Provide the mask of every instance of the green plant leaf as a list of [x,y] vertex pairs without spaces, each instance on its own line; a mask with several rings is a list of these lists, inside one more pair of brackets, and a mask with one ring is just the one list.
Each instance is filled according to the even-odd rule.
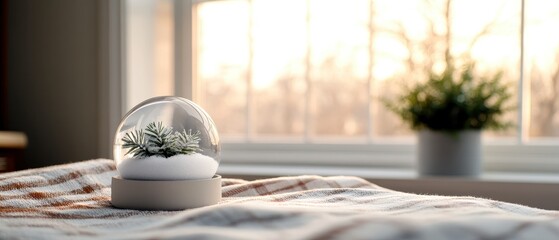
[[500,71],[490,77],[478,77],[475,73],[475,64],[471,62],[460,67],[456,67],[448,63],[446,68],[440,75],[430,71],[428,81],[418,83],[411,87],[405,87],[406,92],[392,101],[386,99],[382,101],[388,109],[399,116],[413,128],[417,130],[425,128],[452,132],[469,129],[492,129],[501,130],[512,126],[512,124],[501,120],[500,116],[514,108],[508,107],[508,102],[512,96],[509,92],[510,87],[502,82],[503,73]]

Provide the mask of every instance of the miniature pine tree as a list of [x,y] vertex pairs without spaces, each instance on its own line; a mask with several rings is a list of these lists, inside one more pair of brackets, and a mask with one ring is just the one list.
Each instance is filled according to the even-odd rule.
[[197,152],[202,151],[199,146],[200,139],[200,130],[193,133],[191,129],[187,132],[186,130],[180,131],[175,131],[170,127],[164,127],[162,122],[153,122],[148,124],[144,130],[136,130],[125,134],[125,135],[122,139],[124,149],[129,149],[125,155],[132,154],[133,157],[138,158],[142,158],[152,156],[159,156],[167,158],[175,155],[182,154],[188,155]]

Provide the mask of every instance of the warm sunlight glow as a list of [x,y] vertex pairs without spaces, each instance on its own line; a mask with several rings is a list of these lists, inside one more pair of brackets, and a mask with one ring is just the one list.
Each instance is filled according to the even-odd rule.
[[[520,0],[396,0],[218,0],[214,1],[196,1],[194,11],[195,73],[201,95],[200,103],[210,112],[224,136],[242,139],[288,138],[293,140],[314,141],[327,138],[378,139],[411,136],[412,132],[378,100],[396,96],[401,85],[424,80],[428,69],[444,69],[446,52],[456,58],[475,60],[480,73],[493,73],[502,70],[504,79],[510,83],[515,106],[523,105],[522,120],[518,111],[510,112],[504,117],[522,126],[522,137],[559,137],[559,31],[555,30],[559,23],[559,0],[525,1],[524,64],[521,72],[521,16],[522,8]],[[135,78],[135,84],[129,86],[133,95],[142,96],[173,92],[173,47],[173,43],[172,0],[136,0],[130,16],[129,31],[134,41],[129,44],[128,52],[132,67],[128,69],[129,77]],[[486,132],[489,137],[511,140],[520,137],[519,128],[512,128],[505,132]],[[522,76],[524,103],[518,98],[518,87]],[[445,14],[447,1],[451,1],[449,15]]]

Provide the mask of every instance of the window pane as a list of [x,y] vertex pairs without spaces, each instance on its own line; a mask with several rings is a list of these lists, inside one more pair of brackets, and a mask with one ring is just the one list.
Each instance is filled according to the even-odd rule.
[[[261,138],[270,136],[317,140],[329,137],[363,139],[370,137],[375,139],[398,136],[412,136],[413,132],[396,116],[388,111],[379,100],[385,98],[393,98],[400,93],[403,84],[409,85],[427,78],[429,69],[442,69],[445,65],[446,50],[455,58],[469,58],[476,61],[477,73],[481,75],[495,74],[502,69],[505,80],[512,83],[510,91],[514,95],[510,106],[516,105],[520,55],[520,0],[496,0],[488,2],[481,0],[456,0],[451,2],[448,20],[446,13],[447,0],[430,1],[422,0],[353,0],[349,1],[329,0],[289,0],[285,1],[249,0],[243,1],[213,1],[197,4],[197,78],[202,85],[203,105],[212,115],[224,136],[239,135]],[[516,127],[504,132],[485,132],[488,136],[511,137],[517,135]],[[517,124],[517,111],[511,111],[503,118]]]
[[342,2],[335,0],[311,0],[308,29],[310,35],[311,73],[309,77],[311,82],[312,112],[312,133],[316,139],[331,136],[343,137],[341,136],[363,137],[367,136],[369,92],[367,82],[368,52],[368,38],[369,34],[367,24],[369,16],[369,1],[346,1]]
[[[518,82],[520,78],[520,43],[521,33],[520,29],[521,23],[521,0],[516,0],[512,1],[506,0],[485,1],[483,0],[459,0],[454,6],[453,28],[455,33],[453,40],[455,54],[467,53],[475,61],[480,76],[491,77],[499,71],[503,71],[503,81],[510,83],[510,91],[513,95],[508,106],[516,109],[508,112],[501,119],[510,122],[516,126],[519,124],[517,107],[521,104],[518,98]],[[505,131],[488,131],[483,134],[488,137],[512,137],[520,134],[517,127],[512,127]],[[472,12],[475,12],[475,18],[472,18]],[[472,10],[466,11],[463,10],[469,8]]]
[[[254,135],[258,137],[291,137],[302,139],[304,130],[305,70],[304,63],[306,50],[305,45],[306,38],[305,29],[305,1],[295,0],[285,1],[253,1],[252,9],[253,25],[252,33],[253,41],[252,77],[254,98],[253,119]],[[288,12],[290,17],[285,17]]]
[[531,91],[526,91],[529,96],[531,101],[530,108],[530,121],[529,136],[533,138],[552,137],[559,137],[559,31],[557,31],[559,24],[559,1],[526,1],[525,48],[526,61],[525,59],[526,78]]
[[197,5],[196,12],[197,16],[196,49],[196,64],[197,80],[200,84],[201,92],[200,104],[206,109],[218,126],[220,133],[225,137],[242,137],[246,130],[246,84],[248,73],[249,44],[248,37],[248,4],[243,1],[217,1],[215,2],[208,2]]

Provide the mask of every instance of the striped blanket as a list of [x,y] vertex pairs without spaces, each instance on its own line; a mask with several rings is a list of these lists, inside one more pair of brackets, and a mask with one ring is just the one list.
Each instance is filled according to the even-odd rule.
[[110,203],[110,178],[116,174],[114,163],[110,160],[92,160],[76,163],[17,172],[0,175],[0,239],[559,239],[559,212],[543,210],[507,203],[471,197],[426,196],[398,192],[383,188],[356,177],[328,177],[310,176],[288,177],[251,181],[232,179],[223,179],[223,200],[217,205],[182,211],[138,211],[113,208]]

